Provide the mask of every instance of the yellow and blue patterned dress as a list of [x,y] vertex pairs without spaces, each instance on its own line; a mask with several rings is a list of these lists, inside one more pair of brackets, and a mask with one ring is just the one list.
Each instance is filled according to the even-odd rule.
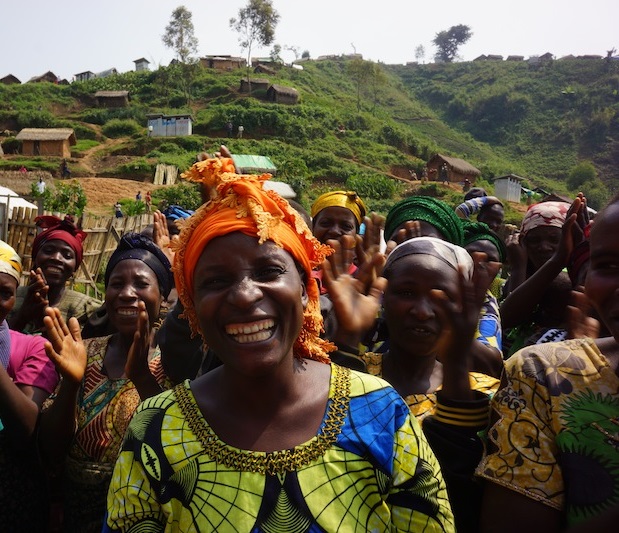
[[358,531],[454,531],[453,518],[439,466],[416,421],[395,390],[382,380],[332,365],[329,399],[324,419],[318,434],[309,441],[290,450],[268,453],[241,450],[227,445],[219,439],[202,416],[187,382],[141,404],[129,427],[114,473],[108,496],[108,531],[143,531],[291,532]]
[[505,374],[508,384],[497,392],[492,401],[498,420],[489,432],[488,452],[477,469],[478,475],[565,513],[567,526],[579,523],[619,504],[619,378],[591,338],[530,346],[518,352],[506,361]]

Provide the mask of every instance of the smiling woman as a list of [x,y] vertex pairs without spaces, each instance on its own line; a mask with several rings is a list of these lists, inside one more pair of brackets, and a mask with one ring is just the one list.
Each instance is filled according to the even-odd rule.
[[[54,361],[63,378],[58,391],[42,414],[39,437],[42,456],[51,469],[57,469],[59,464],[66,463],[63,475],[65,481],[64,508],[64,531],[100,531],[105,511],[105,498],[114,462],[118,455],[125,430],[139,402],[159,392],[168,386],[158,354],[150,349],[150,329],[158,318],[162,301],[169,293],[173,284],[170,265],[164,253],[150,240],[138,234],[130,233],[124,235],[108,263],[105,275],[106,294],[105,301],[107,315],[116,333],[110,336],[88,339],[82,343],[77,322],[73,317],[66,326],[58,309],[48,309],[45,323],[50,341],[46,346],[49,357]],[[77,423],[74,428],[74,413],[77,413]]]
[[172,523],[176,531],[282,531],[295,524],[295,531],[416,530],[453,532],[453,519],[438,464],[413,417],[397,393],[382,380],[329,364],[330,344],[319,337],[321,322],[318,287],[310,272],[331,250],[317,241],[299,215],[278,194],[262,189],[267,176],[238,176],[230,159],[214,159],[197,163],[186,175],[210,187],[212,200],[200,208],[184,225],[176,251],[174,269],[178,293],[191,327],[215,351],[224,365],[143,403],[130,423],[108,494],[108,529],[115,531],[162,531]]
[[58,307],[65,321],[74,316],[82,325],[88,317],[101,304],[98,300],[73,290],[67,288],[67,282],[80,266],[83,253],[83,242],[86,237],[86,233],[77,228],[71,216],[67,215],[63,220],[54,216],[42,216],[35,219],[36,225],[43,230],[35,237],[32,247],[33,269],[30,274],[29,285],[18,288],[15,306],[8,319],[12,329],[26,333],[37,334],[43,331],[43,318],[47,306]]

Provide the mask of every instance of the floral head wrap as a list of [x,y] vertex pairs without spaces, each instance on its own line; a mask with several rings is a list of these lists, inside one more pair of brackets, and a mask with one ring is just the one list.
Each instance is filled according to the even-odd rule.
[[311,208],[311,217],[313,218],[323,210],[328,207],[342,207],[351,211],[355,217],[359,226],[361,224],[366,213],[366,208],[363,202],[356,192],[352,191],[332,191],[323,194],[316,199]]
[[35,223],[38,227],[44,229],[35,238],[32,245],[32,257],[34,262],[42,245],[50,240],[60,240],[65,242],[74,250],[76,257],[76,271],[82,261],[83,255],[83,242],[87,235],[87,233],[77,228],[71,215],[66,215],[63,221],[56,216],[47,215],[35,217]]
[[22,268],[21,258],[12,247],[3,241],[0,240],[0,273],[8,274],[17,280],[17,284],[19,285]]
[[444,236],[447,241],[460,246],[463,242],[463,231],[461,221],[452,208],[444,202],[435,198],[427,196],[411,196],[397,203],[390,209],[385,222],[384,239],[388,241],[399,226],[406,222],[415,220],[424,221],[432,225]]
[[548,202],[540,202],[529,207],[523,219],[521,226],[521,237],[523,237],[532,229],[539,227],[546,226],[557,227],[561,228],[565,222],[567,213],[571,204],[564,202],[550,201]]
[[331,248],[318,242],[300,216],[286,201],[273,191],[264,190],[263,184],[271,175],[237,175],[231,158],[204,160],[193,165],[182,177],[189,180],[203,183],[210,190],[211,200],[199,208],[190,218],[183,222],[179,240],[174,246],[176,252],[173,269],[179,298],[185,309],[183,316],[188,320],[194,336],[199,330],[199,324],[193,301],[193,274],[197,263],[206,245],[214,238],[236,232],[258,237],[260,245],[269,239],[291,254],[305,271],[308,300],[300,333],[294,344],[295,356],[330,362],[327,353],[335,347],[319,337],[322,330],[322,318],[320,313],[318,285],[311,275],[312,269],[321,263],[332,252]]
[[395,247],[388,257],[385,265],[383,274],[385,278],[389,279],[390,271],[394,263],[404,257],[411,255],[429,255],[437,258],[457,272],[459,271],[459,267],[463,267],[463,274],[466,280],[471,280],[473,275],[474,265],[473,261],[470,255],[464,248],[435,237],[416,237],[403,242]]

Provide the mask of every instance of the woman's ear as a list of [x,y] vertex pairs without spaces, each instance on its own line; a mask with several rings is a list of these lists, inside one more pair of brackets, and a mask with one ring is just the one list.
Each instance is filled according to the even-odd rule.
[[309,299],[307,290],[306,281],[305,281],[302,276],[302,291],[301,296],[304,310],[307,306]]

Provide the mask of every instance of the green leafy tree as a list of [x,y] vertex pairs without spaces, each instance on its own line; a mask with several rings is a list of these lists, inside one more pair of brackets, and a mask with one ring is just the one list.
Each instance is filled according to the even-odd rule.
[[377,101],[379,89],[386,83],[386,76],[382,68],[377,64],[372,62],[359,59],[354,59],[347,64],[347,71],[353,80],[357,90],[357,110],[360,111],[361,101],[361,96],[364,91],[371,93],[375,105]]
[[197,49],[198,41],[194,34],[194,28],[192,20],[192,13],[184,6],[179,6],[173,12],[169,23],[166,27],[162,40],[165,46],[174,50],[178,58],[181,63],[187,63],[190,59],[192,54],[197,53]]
[[457,56],[458,49],[461,45],[466,43],[471,37],[473,35],[469,26],[460,24],[462,25],[452,26],[449,30],[438,32],[433,40],[433,44],[437,47],[437,51],[435,55],[435,60],[438,62],[452,63]]
[[268,46],[272,44],[275,37],[275,29],[279,20],[279,14],[274,8],[271,0],[249,0],[246,6],[240,9],[236,18],[231,18],[229,22],[231,28],[239,34],[239,42],[242,48],[247,50],[247,76],[249,87],[249,92],[251,95],[251,83],[250,79],[251,59],[251,53],[252,49],[255,45],[264,46]]
[[418,63],[419,61],[421,64],[424,60],[426,55],[425,47],[424,46],[420,44],[415,49],[415,57]]
[[309,50],[304,50],[302,53],[301,57],[304,59],[310,59],[310,54]]
[[73,180],[66,182],[57,182],[55,188],[51,191],[48,187],[43,195],[44,204],[43,205],[45,210],[59,212],[78,216],[82,215],[87,203],[87,198],[83,189],[77,180]]
[[566,181],[569,187],[573,190],[579,189],[585,185],[592,186],[596,182],[597,174],[595,167],[591,162],[583,161],[572,168],[569,173]]

